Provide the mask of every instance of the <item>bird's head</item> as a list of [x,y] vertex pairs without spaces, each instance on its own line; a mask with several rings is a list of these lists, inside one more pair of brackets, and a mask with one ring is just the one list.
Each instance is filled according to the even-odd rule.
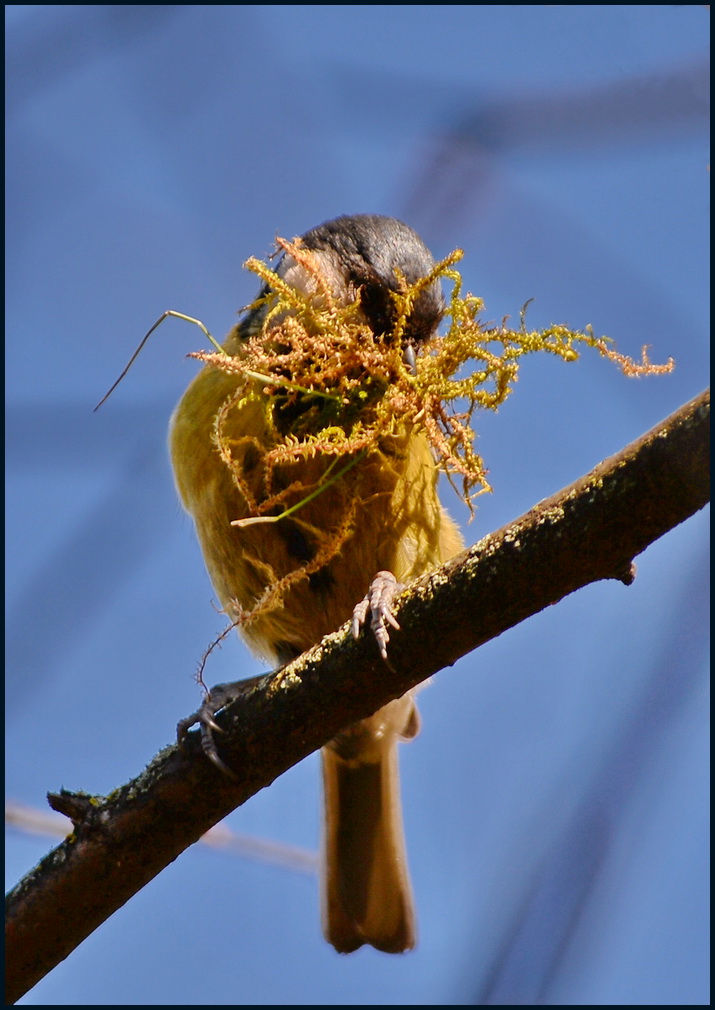
[[[309,251],[313,262],[338,304],[345,306],[358,300],[366,322],[377,337],[390,334],[394,328],[396,313],[393,296],[406,284],[411,285],[428,276],[435,263],[429,250],[416,232],[398,219],[379,215],[363,214],[339,217],[313,228],[301,237],[300,247]],[[444,313],[445,304],[439,281],[434,279],[416,298],[402,337],[405,359],[414,371],[414,351],[435,333]],[[319,295],[315,273],[288,253],[284,253],[276,272],[293,287],[307,294]]]

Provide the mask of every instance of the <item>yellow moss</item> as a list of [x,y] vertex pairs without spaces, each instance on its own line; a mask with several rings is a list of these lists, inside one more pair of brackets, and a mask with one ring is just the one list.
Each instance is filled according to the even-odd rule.
[[[359,302],[345,307],[337,304],[310,251],[280,239],[277,243],[315,277],[317,294],[308,295],[290,286],[263,262],[251,258],[245,265],[272,289],[252,306],[269,305],[262,329],[247,339],[238,355],[197,352],[194,356],[217,368],[243,375],[246,380],[224,404],[215,420],[214,440],[255,520],[275,521],[276,513],[291,512],[335,480],[335,463],[349,464],[369,453],[379,452],[383,440],[415,426],[424,430],[438,462],[471,510],[475,496],[490,490],[483,461],[474,448],[473,415],[476,409],[496,410],[512,392],[523,356],[539,352],[551,353],[567,361],[577,360],[581,346],[593,347],[631,376],[669,372],[674,364],[651,365],[644,350],[640,364],[616,351],[608,337],[596,338],[589,326],[581,332],[558,324],[541,330],[527,330],[525,306],[516,330],[505,320],[498,326],[480,322],[483,300],[471,294],[461,295],[462,279],[454,267],[463,254],[458,250],[436,265],[429,275],[409,286],[402,278],[399,291],[393,294],[396,321],[391,333],[375,335],[361,317]],[[448,329],[422,346],[413,376],[403,361],[402,338],[417,296],[436,279],[453,283],[445,315]],[[230,416],[249,402],[260,402],[268,437],[260,444],[253,438],[231,438]],[[274,494],[274,474],[280,465],[320,459],[325,464],[301,468],[301,478]],[[244,461],[251,456],[251,442],[262,452],[262,486],[258,488]],[[345,515],[329,545],[332,557],[350,528]],[[270,586],[271,603],[285,592],[292,575]],[[321,554],[309,568],[327,561]]]

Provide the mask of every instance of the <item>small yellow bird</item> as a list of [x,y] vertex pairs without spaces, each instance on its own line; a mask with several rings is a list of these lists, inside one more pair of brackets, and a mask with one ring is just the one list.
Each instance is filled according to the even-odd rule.
[[[194,520],[206,566],[219,600],[228,614],[257,612],[240,630],[253,650],[274,664],[286,664],[352,618],[355,635],[368,617],[384,657],[393,619],[389,604],[398,588],[456,555],[464,545],[458,529],[438,501],[436,462],[424,432],[400,429],[381,440],[380,449],[363,455],[349,473],[302,506],[300,513],[277,522],[238,527],[231,522],[255,514],[255,504],[301,476],[305,485],[314,484],[326,470],[325,459],[306,458],[273,468],[269,481],[261,461],[281,434],[265,420],[265,383],[254,381],[246,397],[238,394],[249,389],[246,377],[208,366],[193,380],[174,413],[170,434],[171,455],[179,496]],[[420,720],[410,693],[349,728],[322,749],[324,805],[321,882],[323,929],[327,940],[340,952],[351,952],[365,943],[395,954],[413,948],[416,941],[415,917],[404,843],[398,779],[397,742],[417,735]],[[427,276],[435,264],[430,252],[413,229],[395,219],[374,214],[339,217],[307,232],[300,241],[338,305],[359,303],[362,316],[376,338],[389,340],[394,327],[394,292]],[[409,368],[422,343],[436,332],[445,308],[438,280],[421,290],[401,336],[404,359]],[[321,286],[302,261],[285,252],[275,271],[287,284],[320,302]],[[223,346],[228,355],[241,356],[250,337],[260,330],[268,309],[259,303],[236,325]],[[223,434],[244,474],[241,484],[219,453],[214,435],[216,417],[229,399],[233,408],[225,413]],[[301,409],[300,398],[274,412],[286,435]],[[260,605],[271,585],[295,572],[303,576],[294,579],[267,605]],[[204,705],[201,728],[210,732],[211,716],[226,699],[225,693]],[[328,539],[339,547],[320,555]]]

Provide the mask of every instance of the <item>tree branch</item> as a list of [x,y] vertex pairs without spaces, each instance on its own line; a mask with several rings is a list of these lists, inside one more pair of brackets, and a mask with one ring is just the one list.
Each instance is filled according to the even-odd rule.
[[119,907],[221,818],[351,723],[366,716],[483,643],[581,587],[607,577],[632,582],[632,559],[653,541],[707,504],[709,491],[709,393],[704,393],[593,471],[433,573],[417,580],[401,598],[397,613],[402,629],[390,642],[390,668],[382,662],[369,635],[354,643],[345,627],[280,672],[263,677],[221,713],[221,756],[238,777],[223,776],[202,754],[195,733],[184,752],[172,745],[160,752],[140,776],[104,798],[63,792],[50,803],[72,817],[76,830],[10,892],[6,901],[7,1003],[14,1003]]

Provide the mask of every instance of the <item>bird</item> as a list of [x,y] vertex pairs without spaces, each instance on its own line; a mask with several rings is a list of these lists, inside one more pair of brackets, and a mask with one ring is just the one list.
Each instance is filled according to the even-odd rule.
[[[438,467],[426,434],[415,425],[384,439],[381,450],[361,456],[344,479],[310,501],[295,518],[240,528],[233,522],[252,513],[249,497],[268,494],[262,460],[280,435],[288,435],[306,404],[299,398],[274,404],[277,426],[267,426],[263,398],[278,395],[254,380],[249,397],[238,395],[249,386],[246,377],[207,366],[192,381],[175,410],[170,425],[170,453],[179,497],[193,520],[213,588],[226,613],[249,612],[263,599],[254,619],[237,626],[251,650],[279,668],[351,620],[356,637],[368,619],[384,659],[394,619],[391,602],[404,585],[455,556],[464,546],[460,530],[438,499]],[[416,917],[405,847],[398,773],[397,743],[417,736],[420,718],[411,692],[343,731],[321,750],[323,797],[320,873],[322,927],[326,939],[343,955],[366,944],[387,953],[403,953],[416,945]],[[326,288],[339,306],[358,305],[359,317],[378,340],[390,340],[395,321],[395,293],[429,275],[436,263],[420,236],[404,222],[383,215],[359,214],[338,217],[306,231],[296,245],[309,253],[312,268],[285,248],[274,273],[286,284],[319,302]],[[438,278],[421,287],[400,337],[404,366],[411,370],[422,345],[436,333],[446,308]],[[267,316],[266,298],[261,296],[230,331],[223,347],[228,356],[240,356]],[[217,415],[229,400],[233,406],[224,418],[225,430],[246,477],[244,486],[235,480],[213,437]],[[308,485],[322,463],[303,457],[284,470],[283,485],[303,474]],[[200,718],[209,733],[213,714],[228,697],[218,689]],[[267,584],[296,572],[301,575],[266,604]],[[343,521],[337,548],[321,554],[325,537]],[[275,468],[272,479],[281,485],[281,467]],[[267,281],[260,292],[264,297],[271,287]],[[346,500],[352,510],[345,523]]]

